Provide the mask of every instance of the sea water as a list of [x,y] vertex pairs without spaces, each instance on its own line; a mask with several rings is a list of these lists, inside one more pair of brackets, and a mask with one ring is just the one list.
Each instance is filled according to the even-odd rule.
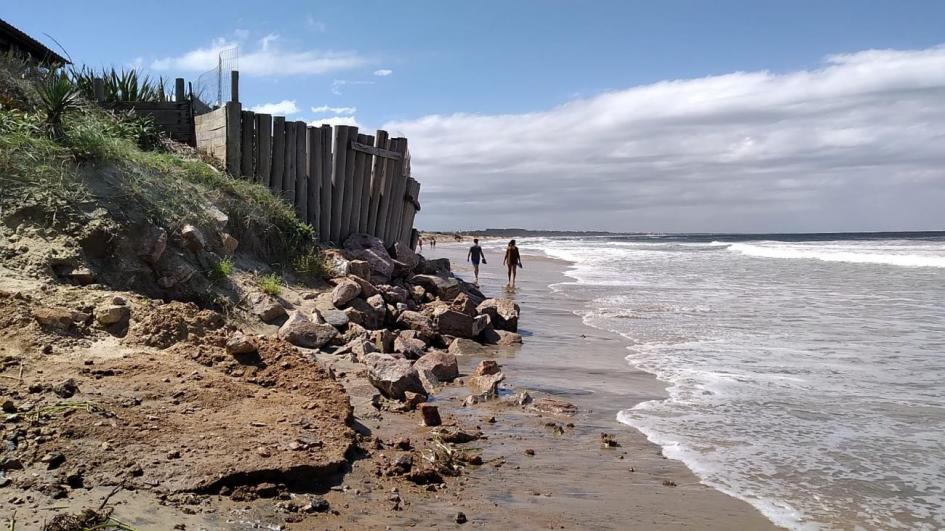
[[622,334],[628,340],[628,362],[668,383],[669,399],[646,402],[617,413],[617,419],[642,431],[650,440],[662,446],[665,455],[685,462],[705,483],[753,504],[776,523],[795,529],[945,529],[945,233],[921,234],[772,235],[760,236],[702,235],[631,235],[607,237],[523,239],[519,246],[573,262],[568,274],[573,280],[554,287],[591,301],[581,311],[586,324]]

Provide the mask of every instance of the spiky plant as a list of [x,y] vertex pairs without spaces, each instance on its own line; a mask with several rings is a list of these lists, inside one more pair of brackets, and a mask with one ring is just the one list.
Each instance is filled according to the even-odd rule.
[[40,102],[40,109],[45,116],[44,124],[53,139],[61,140],[64,135],[62,127],[64,116],[81,108],[82,104],[79,89],[67,76],[57,71],[49,72],[47,79],[40,83],[38,90]]

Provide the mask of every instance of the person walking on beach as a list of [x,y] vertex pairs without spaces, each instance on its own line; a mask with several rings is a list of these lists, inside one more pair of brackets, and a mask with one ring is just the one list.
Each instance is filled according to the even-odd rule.
[[422,251],[423,249],[423,238],[418,238],[418,242],[419,250]]
[[515,284],[517,268],[523,268],[519,250],[514,239],[508,244],[504,259],[504,263],[508,268],[508,282],[507,287],[514,288]]
[[485,264],[487,263],[482,248],[480,247],[478,238],[473,240],[474,245],[469,250],[467,254],[467,261],[472,261],[475,277],[475,285],[479,285],[479,267],[480,263]]

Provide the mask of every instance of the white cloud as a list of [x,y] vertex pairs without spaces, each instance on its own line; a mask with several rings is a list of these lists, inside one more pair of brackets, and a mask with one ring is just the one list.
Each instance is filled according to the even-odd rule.
[[338,95],[343,95],[343,89],[348,86],[367,85],[372,85],[376,83],[372,81],[364,81],[335,79],[332,83],[330,89],[333,94]]
[[942,228],[945,224],[945,95],[945,45],[923,50],[874,50],[828,57],[820,68],[789,73],[741,72],[695,79],[669,80],[576,100],[542,112],[496,115],[462,114],[436,115],[385,124],[388,131],[409,137],[413,173],[423,184],[424,208],[418,222],[428,228],[515,226],[625,230],[700,231],[796,231]]
[[299,113],[299,109],[295,100],[283,100],[276,103],[267,103],[254,106],[249,109],[254,112],[264,114],[269,114],[283,116],[287,116]]
[[373,75],[380,77],[385,77],[391,75],[393,72],[393,70],[387,69],[379,69],[374,71]]
[[334,126],[337,125],[343,125],[361,127],[354,116],[331,116],[333,117],[317,118],[308,123],[309,126],[318,126],[326,124]]
[[215,39],[209,46],[195,49],[174,57],[161,58],[152,62],[151,68],[160,71],[170,70],[192,72],[201,72],[209,70],[217,66],[220,51],[239,46],[239,69],[241,74],[263,76],[322,74],[359,68],[368,62],[365,58],[353,51],[342,52],[311,50],[297,51],[285,50],[278,45],[278,35],[270,34],[259,40],[255,49],[247,51],[246,47],[240,46],[241,41],[231,41],[224,38]]
[[332,107],[325,105],[317,107],[311,107],[311,112],[319,114],[326,113],[330,113],[338,115],[350,115],[356,113],[357,109],[356,107]]
[[318,32],[323,32],[327,30],[326,24],[322,21],[316,19],[310,15],[307,15],[305,22],[306,28],[311,31]]

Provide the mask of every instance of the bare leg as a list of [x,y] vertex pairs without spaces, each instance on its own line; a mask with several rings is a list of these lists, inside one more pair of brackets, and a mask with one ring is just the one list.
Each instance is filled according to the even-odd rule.
[[511,285],[514,289],[517,274],[517,270],[514,266],[510,271],[511,279]]

